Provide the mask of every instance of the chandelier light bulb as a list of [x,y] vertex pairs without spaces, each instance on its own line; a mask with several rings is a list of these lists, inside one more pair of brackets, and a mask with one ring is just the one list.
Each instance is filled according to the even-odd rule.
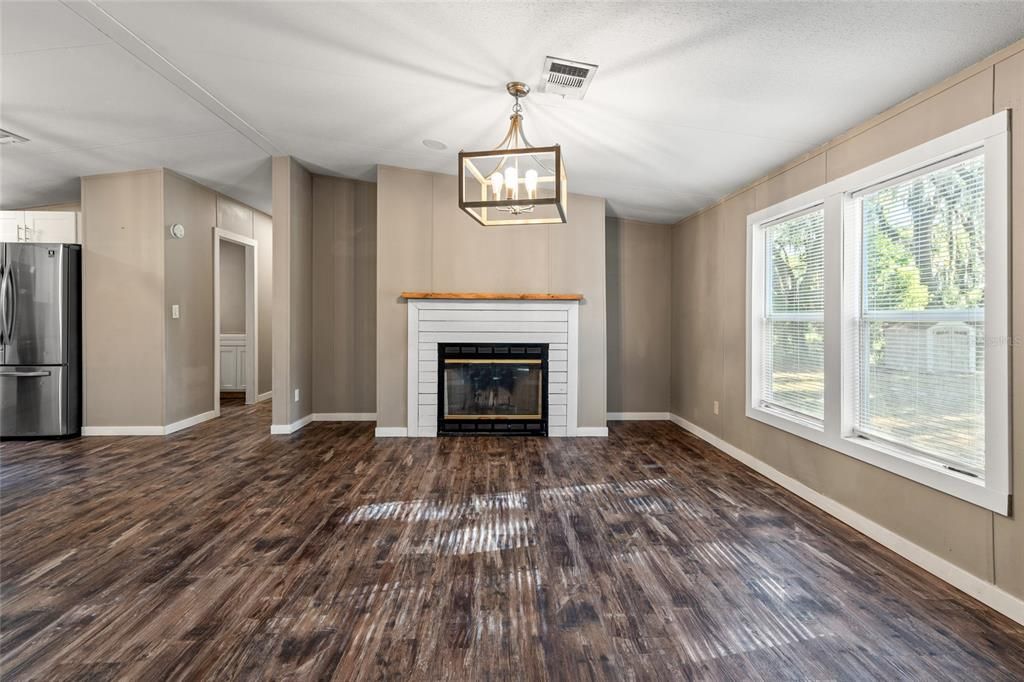
[[507,195],[506,198],[513,200],[518,199],[518,187],[519,183],[518,176],[518,169],[514,166],[510,166],[505,169],[505,182]]
[[491,186],[495,200],[499,199],[503,183],[503,179],[502,175],[499,171],[495,171],[490,177]]
[[536,194],[538,182],[538,174],[536,170],[531,168],[531,169],[526,170],[524,178],[524,184],[529,199],[536,199]]

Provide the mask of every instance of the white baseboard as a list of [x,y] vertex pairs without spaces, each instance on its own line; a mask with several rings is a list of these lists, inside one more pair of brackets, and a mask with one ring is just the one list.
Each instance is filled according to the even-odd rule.
[[217,417],[216,411],[212,410],[207,412],[184,419],[165,426],[82,426],[81,436],[161,436],[171,434],[196,425]]
[[287,435],[295,432],[313,421],[313,414],[309,414],[301,418],[290,424],[280,425],[275,424],[271,425],[271,435]]
[[215,409],[207,412],[184,419],[166,426],[164,433],[169,434],[191,427],[214,418],[218,415]]
[[618,413],[607,413],[607,421],[668,421],[670,418],[668,412],[620,412]]
[[81,430],[81,436],[160,436],[165,435],[165,427],[161,426],[83,426]]
[[314,413],[312,421],[337,422],[351,422],[376,421],[376,413]]
[[386,437],[407,437],[407,427],[377,427],[375,430],[375,437],[381,438]]
[[774,468],[761,460],[672,413],[669,420],[709,443],[725,453],[872,539],[936,576],[1017,622],[1024,624],[1024,601],[993,584],[972,574],[941,557],[918,545]]
[[608,428],[606,427],[577,427],[576,432],[576,437],[608,437]]
[[269,391],[264,393],[257,395],[256,402],[260,402],[265,401],[271,399],[273,391]]
[[[287,435],[295,432],[312,422],[350,422],[376,421],[376,413],[312,413],[290,424],[284,425],[271,425],[271,435]],[[404,429],[401,435],[405,435]]]

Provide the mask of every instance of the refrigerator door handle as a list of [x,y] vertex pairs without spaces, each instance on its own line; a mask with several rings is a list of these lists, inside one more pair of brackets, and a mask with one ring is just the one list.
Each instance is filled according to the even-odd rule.
[[50,371],[0,371],[0,377],[20,377],[24,378],[35,377],[45,377],[53,375]]
[[6,345],[6,285],[6,272],[2,260],[0,260],[0,346]]
[[17,296],[13,274],[13,267],[9,264],[4,275],[2,290],[4,297],[4,332],[7,339],[13,338],[13,332],[17,310]]
[[6,344],[10,336],[10,329],[13,323],[10,319],[8,303],[8,291],[10,284],[10,273],[12,268],[9,266],[5,268],[0,267],[0,343]]

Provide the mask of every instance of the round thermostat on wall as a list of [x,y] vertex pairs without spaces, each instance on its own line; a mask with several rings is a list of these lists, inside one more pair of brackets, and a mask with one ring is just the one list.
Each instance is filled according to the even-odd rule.
[[183,225],[179,223],[176,223],[170,226],[170,233],[172,237],[178,239],[182,239],[185,233],[185,229]]

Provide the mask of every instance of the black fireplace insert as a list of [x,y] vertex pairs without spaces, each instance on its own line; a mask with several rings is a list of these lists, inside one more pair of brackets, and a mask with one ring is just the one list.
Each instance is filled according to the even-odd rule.
[[548,344],[462,343],[438,343],[438,395],[437,426],[439,435],[485,434],[500,435],[548,435]]

